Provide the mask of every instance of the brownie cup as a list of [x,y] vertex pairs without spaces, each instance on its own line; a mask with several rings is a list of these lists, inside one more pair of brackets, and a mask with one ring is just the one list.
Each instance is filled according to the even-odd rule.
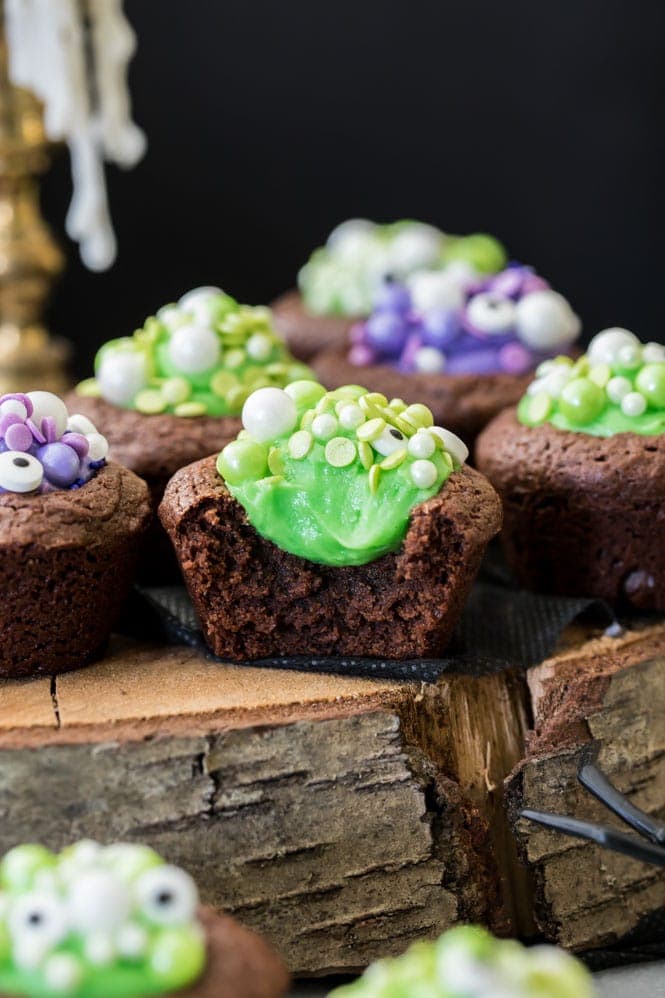
[[491,236],[480,234],[458,237],[448,235],[430,225],[405,220],[381,226],[364,219],[351,219],[334,228],[325,245],[315,250],[298,275],[299,290],[290,290],[271,303],[276,325],[296,357],[309,363],[320,350],[342,348],[352,324],[371,314],[375,294],[383,278],[390,275],[401,279],[423,270],[447,270],[468,275],[488,274],[500,270],[506,259],[504,248]]
[[[521,585],[546,593],[600,597],[619,610],[665,610],[665,349],[654,343],[642,348],[627,331],[611,330],[610,334],[625,352],[625,365],[603,354],[603,333],[593,340],[588,355],[575,365],[556,365],[533,385],[518,409],[504,411],[480,435],[476,450],[476,463],[500,493],[504,508],[503,544],[508,561]],[[662,359],[640,364],[639,352]]]
[[131,587],[141,544],[152,515],[147,485],[130,470],[105,460],[106,441],[93,429],[85,434],[75,416],[69,424],[64,404],[50,393],[37,392],[0,399],[0,432],[4,449],[0,456],[0,562],[5,582],[5,596],[0,613],[0,677],[15,677],[58,673],[87,664],[107,639]]
[[[386,399],[354,387],[334,393],[302,382],[271,398],[262,389],[250,397],[243,413],[244,433],[221,453],[218,464],[211,457],[180,470],[168,485],[158,514],[172,542],[209,646],[216,655],[238,661],[285,655],[349,655],[402,659],[439,655],[451,637],[487,544],[500,528],[500,502],[484,476],[462,464],[467,452],[459,439],[434,425],[424,405],[388,407]],[[319,391],[306,402],[301,393]],[[297,399],[289,413],[288,397]]]
[[151,847],[130,843],[114,843],[106,847],[85,839],[56,854],[40,845],[20,845],[9,851],[0,864],[0,923],[6,943],[0,956],[0,990],[3,995],[59,995],[63,998],[78,998],[82,995],[162,996],[166,998],[278,998],[286,992],[289,976],[278,958],[260,937],[209,907],[200,905],[196,884],[185,871],[164,861]]
[[[96,377],[81,384],[68,400],[69,406],[105,427],[112,457],[141,476],[148,484],[156,511],[168,479],[181,467],[221,449],[239,431],[242,404],[254,388],[266,385],[283,385],[294,378],[309,376],[308,369],[295,362],[272,327],[270,312],[266,308],[242,306],[216,288],[199,288],[184,295],[177,304],[164,306],[133,335],[104,344],[95,361]],[[162,581],[177,578],[178,572],[169,546],[156,518],[142,558],[141,575],[145,581]]]

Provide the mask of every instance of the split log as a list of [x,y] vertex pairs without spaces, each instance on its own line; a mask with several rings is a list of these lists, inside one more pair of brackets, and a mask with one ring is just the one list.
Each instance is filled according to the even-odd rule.
[[[0,683],[0,852],[22,841],[39,840],[55,849],[82,836],[144,841],[193,873],[206,900],[269,937],[295,973],[314,974],[358,969],[377,956],[401,952],[413,939],[437,934],[460,921],[481,921],[498,933],[533,933],[533,911],[550,935],[562,909],[554,904],[549,922],[543,912],[559,882],[549,859],[570,849],[570,843],[545,841],[519,826],[520,841],[542,843],[522,867],[504,803],[504,784],[512,799],[561,811],[579,799],[557,794],[555,776],[549,777],[550,798],[538,797],[536,764],[543,756],[546,723],[558,716],[563,724],[547,729],[561,743],[545,755],[571,761],[567,770],[560,762],[561,788],[574,795],[575,737],[609,724],[615,734],[604,742],[616,747],[624,689],[616,684],[629,674],[654,676],[654,648],[665,647],[665,626],[637,637],[622,659],[613,643],[616,667],[604,686],[583,718],[565,724],[550,683],[551,675],[575,677],[578,656],[595,659],[597,647],[574,635],[575,646],[530,673],[531,707],[526,678],[509,673],[479,677],[447,675],[431,685],[330,676],[218,664],[186,648],[164,648],[115,639],[102,663],[49,680]],[[627,774],[640,762],[656,807],[658,760],[656,742],[649,748],[646,730],[632,721],[636,734],[623,740]],[[655,877],[641,869],[635,888],[635,911],[618,912],[611,931],[619,935],[658,902]],[[655,692],[645,679],[633,689],[635,719],[655,705]],[[578,849],[578,876],[592,878],[595,864],[614,861]],[[573,944],[583,937],[602,942],[609,935],[577,920]],[[537,725],[525,760],[525,740],[532,709]],[[647,784],[640,784],[638,803],[646,804]]]
[[533,710],[533,730],[528,737],[526,757],[507,781],[507,792],[515,831],[534,882],[534,915],[539,929],[550,939],[577,950],[613,944],[665,906],[665,871],[518,819],[517,810],[522,807],[568,814],[591,821],[625,827],[579,785],[575,774],[590,743],[595,741],[600,767],[639,808],[665,818],[665,627],[640,627],[615,639],[599,638],[571,648],[530,671],[527,677]]

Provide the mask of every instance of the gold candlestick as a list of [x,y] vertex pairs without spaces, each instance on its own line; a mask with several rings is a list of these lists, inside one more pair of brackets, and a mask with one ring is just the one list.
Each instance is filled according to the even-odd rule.
[[38,177],[48,166],[48,141],[44,133],[41,104],[27,91],[13,86],[8,77],[6,40],[0,36],[0,392],[42,389],[61,392],[68,387],[66,364],[70,351],[67,341],[49,336],[41,320],[45,303],[55,278],[63,269],[64,259],[40,213]]

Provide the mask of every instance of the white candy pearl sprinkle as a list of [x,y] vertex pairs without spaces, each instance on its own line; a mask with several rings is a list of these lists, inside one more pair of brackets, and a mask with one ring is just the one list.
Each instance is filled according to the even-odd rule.
[[646,363],[650,363],[665,362],[665,345],[654,342],[650,342],[644,345],[642,353],[643,361]]
[[429,428],[428,432],[436,434],[442,440],[445,450],[452,456],[455,461],[461,465],[466,461],[469,455],[469,450],[465,443],[455,434],[444,428],[437,426],[433,426]]
[[405,275],[417,269],[423,269],[434,266],[437,262],[441,251],[441,235],[437,230],[430,226],[421,223],[417,223],[406,227],[395,235],[388,245],[388,266],[398,274]]
[[38,488],[43,479],[43,468],[40,462],[30,454],[18,451],[6,451],[0,454],[0,487],[10,492],[25,493],[33,491]]
[[68,417],[68,411],[64,402],[55,394],[45,391],[36,391],[26,393],[33,405],[33,412],[31,418],[37,427],[41,428],[41,422],[44,417],[52,417],[55,421],[56,432],[59,437],[66,431]]
[[128,923],[119,929],[116,938],[116,942],[118,953],[123,957],[127,959],[138,959],[142,957],[147,949],[148,941],[147,933],[143,927],[136,923]]
[[431,434],[425,430],[419,430],[415,435],[410,438],[407,445],[409,454],[416,458],[425,459],[430,458],[436,449],[434,440]]
[[414,359],[414,366],[416,370],[422,373],[429,373],[433,374],[443,371],[445,364],[445,358],[443,353],[434,347],[425,346],[420,348],[415,352]]
[[211,369],[219,360],[221,349],[220,340],[215,332],[207,326],[200,324],[188,324],[175,330],[168,345],[168,352],[170,360],[179,371],[186,374],[196,374]]
[[259,362],[266,361],[272,353],[273,345],[270,337],[263,333],[255,333],[246,341],[245,348],[248,355],[251,359]]
[[265,387],[256,390],[247,399],[242,410],[242,422],[245,429],[259,442],[267,442],[289,433],[295,428],[297,420],[297,412],[295,404],[288,394],[281,389],[273,387]]
[[339,415],[339,421],[341,426],[346,429],[351,430],[355,429],[364,423],[366,418],[362,409],[354,403],[349,403],[341,408]]
[[125,923],[131,908],[131,896],[125,884],[108,871],[92,869],[84,872],[71,883],[68,902],[69,917],[74,928],[88,935],[105,934],[119,927]]
[[209,321],[211,310],[211,305],[217,296],[224,293],[219,288],[212,286],[204,286],[199,288],[193,289],[185,294],[180,298],[178,303],[181,309],[191,315],[198,321],[204,324]]
[[65,953],[57,953],[49,957],[44,966],[44,978],[49,989],[67,994],[73,991],[82,980],[82,969],[79,962],[73,955]]
[[621,408],[624,414],[629,417],[638,417],[646,411],[647,405],[646,400],[642,394],[638,392],[631,391],[623,397],[621,404]]
[[110,403],[119,407],[131,405],[135,396],[148,382],[148,373],[146,357],[141,351],[113,350],[104,354],[97,376],[97,380],[103,398]]
[[325,441],[330,439],[338,433],[338,421],[331,413],[323,413],[316,416],[312,422],[311,427],[311,431],[316,440]]
[[618,350],[618,361],[621,366],[630,370],[639,367],[642,361],[642,353],[640,344],[627,344]]
[[76,432],[86,435],[98,432],[95,426],[89,418],[82,414],[77,413],[69,416],[67,424],[67,430],[71,432]]
[[190,323],[190,318],[177,304],[169,304],[159,309],[156,316],[159,320],[168,330],[172,331],[185,324]]
[[619,327],[611,327],[596,334],[589,343],[587,354],[591,364],[605,363],[611,366],[617,362],[619,352],[622,347],[640,345],[637,337],[629,330]]
[[632,386],[630,380],[622,376],[617,376],[610,379],[606,387],[606,392],[611,402],[616,404],[620,404],[626,395],[632,391]]
[[0,416],[11,415],[16,415],[22,420],[27,417],[27,409],[18,399],[6,399],[0,406]]
[[558,398],[566,384],[571,380],[571,369],[566,365],[556,365],[549,372],[544,379],[543,389],[553,398]]
[[112,938],[108,932],[98,932],[89,935],[86,939],[85,944],[85,955],[88,961],[96,966],[100,966],[107,965],[115,959],[116,951]]
[[461,308],[464,302],[464,294],[461,281],[453,275],[447,272],[424,272],[412,274],[408,282],[413,308],[422,315],[437,309],[453,311]]
[[107,458],[109,451],[109,444],[105,437],[101,434],[95,433],[86,434],[89,446],[89,450],[87,456],[90,461],[97,461]]
[[411,478],[416,487],[423,489],[429,488],[437,481],[438,473],[436,466],[432,461],[419,459],[413,462],[410,469]]
[[543,289],[531,293],[522,298],[517,304],[515,313],[517,333],[520,340],[533,349],[546,351],[567,345],[577,337],[581,328],[581,322],[564,297],[555,291],[548,289]]

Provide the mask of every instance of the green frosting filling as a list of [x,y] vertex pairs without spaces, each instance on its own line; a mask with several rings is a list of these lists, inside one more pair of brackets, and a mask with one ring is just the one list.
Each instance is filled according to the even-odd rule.
[[19,846],[5,855],[0,866],[0,991],[3,995],[33,998],[134,998],[171,993],[190,986],[202,975],[207,957],[204,933],[196,917],[197,891],[187,873],[167,865],[156,852],[144,846],[125,844],[102,847],[84,840],[57,855],[38,845]]
[[242,504],[253,527],[283,550],[314,562],[335,566],[364,564],[398,548],[405,536],[412,508],[436,494],[455,468],[466,459],[466,449],[456,436],[432,425],[432,415],[426,406],[406,404],[352,385],[329,392],[315,383],[298,381],[281,392],[260,391],[251,396],[243,411],[244,430],[220,454],[217,467],[233,496]]
[[98,352],[95,362],[95,377],[80,384],[77,389],[81,394],[102,397],[114,405],[139,411],[147,415],[168,412],[182,417],[238,415],[250,392],[262,386],[282,386],[295,379],[313,377],[309,369],[292,358],[282,340],[273,328],[269,308],[240,305],[231,297],[216,289],[201,288],[185,295],[178,304],[164,306],[131,336],[108,341]]
[[298,281],[305,305],[312,313],[348,316],[366,316],[371,312],[377,287],[387,274],[403,280],[417,271],[445,269],[452,262],[464,262],[479,275],[495,273],[504,267],[507,259],[504,247],[491,236],[481,233],[461,237],[448,235],[433,227],[419,222],[404,220],[386,225],[379,225],[363,220],[353,220],[343,224],[333,231],[326,245],[315,250],[299,274]]
[[497,940],[481,928],[466,926],[450,930],[435,942],[419,942],[411,946],[400,958],[383,960],[371,965],[358,981],[332,991],[330,998],[492,998],[499,995],[514,998],[592,998],[595,993],[591,977],[581,962],[563,951],[552,946],[538,946],[527,948],[513,940]]
[[565,357],[543,363],[537,370],[535,379],[518,405],[518,420],[528,426],[537,426],[547,422],[560,429],[605,437],[626,432],[649,436],[665,432],[665,347],[654,343],[643,345],[627,330],[608,330],[594,337],[586,354],[575,362]]

